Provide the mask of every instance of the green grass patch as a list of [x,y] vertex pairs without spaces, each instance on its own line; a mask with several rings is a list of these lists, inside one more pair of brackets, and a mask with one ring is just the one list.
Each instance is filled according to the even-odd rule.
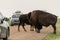
[[58,19],[57,24],[58,28],[57,26],[57,34],[50,33],[43,39],[41,40],[60,40],[60,19]]
[[50,33],[42,40],[58,40],[60,37],[60,29],[58,29],[57,32],[57,34],[54,34]]

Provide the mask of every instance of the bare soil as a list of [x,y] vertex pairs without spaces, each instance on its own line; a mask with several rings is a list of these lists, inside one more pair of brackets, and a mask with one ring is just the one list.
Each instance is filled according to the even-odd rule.
[[18,27],[16,26],[11,26],[10,29],[10,37],[7,39],[12,40],[41,40],[45,37],[47,37],[45,36],[49,33],[53,33],[53,28],[51,26],[46,28],[47,27],[43,27],[43,28],[40,33],[36,33],[35,31],[30,31],[30,27],[31,26],[27,25],[25,27],[27,31],[27,32],[24,31],[21,25],[20,28],[20,32],[18,31]]

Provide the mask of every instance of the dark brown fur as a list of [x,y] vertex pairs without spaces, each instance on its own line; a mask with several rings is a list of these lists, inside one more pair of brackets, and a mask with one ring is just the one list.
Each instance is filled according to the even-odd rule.
[[30,17],[30,23],[33,25],[35,25],[35,29],[38,29],[36,30],[39,34],[40,30],[41,28],[42,30],[42,26],[46,26],[46,27],[50,25],[52,25],[53,29],[54,29],[54,33],[56,33],[56,28],[57,16],[47,12],[40,10],[36,10],[32,11],[29,15]]
[[20,15],[19,20],[20,21],[18,25],[18,31],[20,31],[19,27],[20,27],[21,24],[22,26],[25,32],[26,31],[27,31],[24,26],[25,26],[25,24],[31,25],[32,26],[29,22],[29,18],[28,14],[22,14],[24,15]]

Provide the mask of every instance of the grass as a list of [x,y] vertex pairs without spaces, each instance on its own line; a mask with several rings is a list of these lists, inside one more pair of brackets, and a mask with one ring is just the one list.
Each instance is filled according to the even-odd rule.
[[58,28],[57,33],[56,35],[51,33],[50,33],[42,40],[58,40],[60,37],[60,28],[59,30]]
[[43,39],[41,40],[60,40],[60,26],[59,28],[60,24],[60,19],[58,19],[57,24],[58,28],[57,26],[57,34],[56,35],[51,33],[50,33]]

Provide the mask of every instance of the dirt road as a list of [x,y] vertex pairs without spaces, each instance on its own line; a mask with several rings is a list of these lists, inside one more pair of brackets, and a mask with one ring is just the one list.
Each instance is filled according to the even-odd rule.
[[11,26],[10,29],[10,35],[9,40],[41,40],[45,37],[47,37],[45,36],[49,33],[52,33],[53,31],[52,27],[47,27],[49,28],[43,27],[43,30],[42,28],[41,33],[37,33],[34,31],[30,31],[30,27],[29,29],[30,26],[29,25],[25,26],[25,27],[27,31],[27,32],[24,31],[21,25],[20,30],[20,32],[18,32],[17,28],[19,27],[15,26]]

